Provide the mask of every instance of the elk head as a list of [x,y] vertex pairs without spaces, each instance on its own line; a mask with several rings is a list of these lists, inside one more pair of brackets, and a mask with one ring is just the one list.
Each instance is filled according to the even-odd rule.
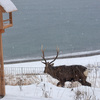
[[41,49],[43,56],[42,57],[44,61],[44,62],[41,63],[45,64],[45,68],[44,73],[50,73],[50,69],[51,71],[54,64],[53,62],[58,58],[59,50],[59,48],[56,48],[57,54],[55,58],[50,62],[47,62],[46,58],[45,57],[44,53],[45,49],[44,51],[42,47]]

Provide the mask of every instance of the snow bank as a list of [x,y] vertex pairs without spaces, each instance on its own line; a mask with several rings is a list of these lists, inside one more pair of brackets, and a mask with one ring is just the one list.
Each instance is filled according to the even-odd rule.
[[22,91],[20,91],[19,86],[6,86],[6,96],[2,99],[0,100],[87,100],[89,98],[90,98],[89,100],[99,100],[100,98],[99,93],[100,95],[100,88],[95,88],[95,89],[88,87],[81,86],[73,89],[73,90],[70,88],[63,88],[55,86],[47,82],[46,83],[42,82],[40,84],[36,84],[27,86],[23,86],[22,89]]

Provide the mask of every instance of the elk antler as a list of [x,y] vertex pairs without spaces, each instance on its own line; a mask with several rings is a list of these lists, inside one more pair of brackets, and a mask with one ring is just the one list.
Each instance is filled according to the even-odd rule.
[[53,61],[50,62],[50,64],[54,62],[58,57],[59,52],[59,48],[58,47],[56,48],[57,54]]
[[46,63],[48,62],[46,61],[44,53],[45,49],[43,51],[43,46],[42,44],[41,49],[43,56],[41,56],[45,62],[41,62],[45,64]]

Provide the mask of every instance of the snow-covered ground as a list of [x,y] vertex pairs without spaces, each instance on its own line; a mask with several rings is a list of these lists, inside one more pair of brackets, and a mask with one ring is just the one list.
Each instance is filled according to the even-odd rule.
[[[100,91],[100,76],[94,84],[91,80],[92,84],[92,87],[90,87],[79,85],[78,87],[74,87],[72,91],[72,88],[66,88],[68,87],[62,88],[63,87],[58,87],[55,85],[54,85],[48,81],[43,81],[39,83],[30,85],[22,86],[22,90],[21,91],[19,86],[8,86],[7,84],[6,89],[6,96],[0,100],[88,100],[86,99],[91,100],[100,100],[100,95],[99,97]],[[59,59],[55,61],[55,66],[58,65],[64,65],[62,64],[67,65],[78,64],[82,65],[87,66],[88,64],[93,65],[100,67],[100,55],[95,56],[87,57],[77,58],[63,59]],[[7,67],[44,67],[44,65],[39,61],[37,62],[35,62],[25,63],[5,65],[5,69]],[[89,76],[91,77],[94,72],[93,70]],[[95,76],[96,76],[100,73],[99,72],[94,75]]]
[[[51,84],[52,83],[47,83],[48,82],[44,83],[41,83],[37,85],[33,85],[25,86],[22,87],[22,91],[21,92],[18,86],[6,86],[6,96],[1,100],[76,100],[74,99],[79,100],[75,98],[77,98],[76,94],[79,95],[81,97],[82,95],[84,99],[83,100],[87,100],[84,98],[88,98],[87,99],[91,97],[92,98],[88,100],[100,100],[100,95],[99,97],[100,91],[100,89],[99,88],[95,88],[95,91],[94,88],[87,87],[81,86],[73,89],[73,90],[72,92],[71,88],[65,88],[57,87]],[[78,92],[81,94],[77,94]],[[79,99],[81,100],[83,99]]]

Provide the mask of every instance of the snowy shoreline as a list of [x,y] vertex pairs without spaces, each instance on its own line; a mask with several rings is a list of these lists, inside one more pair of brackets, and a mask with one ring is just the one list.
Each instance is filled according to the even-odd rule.
[[[91,51],[81,52],[73,53],[58,55],[60,56],[56,59],[64,59],[77,58],[86,57],[90,57],[100,55],[100,50],[95,50],[97,51]],[[4,61],[4,64],[15,64],[20,63],[33,62],[41,61],[43,59],[41,58],[32,58],[28,59],[19,59],[15,60],[17,59],[12,60],[8,60]],[[46,56],[47,60],[51,60],[55,57],[53,56],[49,56],[51,57],[47,57]]]
[[[98,66],[96,65],[100,66],[100,55],[96,55],[92,56],[81,57],[73,58],[66,58],[58,59],[54,62],[55,66],[62,65],[74,65],[72,64],[80,65],[84,65],[85,66],[89,64],[91,65],[95,65]],[[44,67],[44,64],[40,62],[42,61],[31,61],[29,62],[25,61],[27,62],[23,62],[8,64],[4,64],[5,67]],[[50,58],[49,60],[51,60]]]

